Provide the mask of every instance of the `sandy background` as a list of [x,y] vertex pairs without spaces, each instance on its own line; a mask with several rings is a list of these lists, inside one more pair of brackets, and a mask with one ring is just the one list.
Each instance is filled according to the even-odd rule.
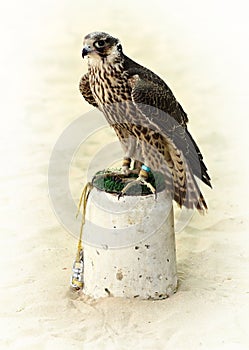
[[[0,2],[1,66],[1,133],[0,137],[1,177],[0,185],[1,217],[1,287],[0,292],[1,310],[0,349],[69,349],[167,349],[244,350],[249,348],[249,287],[248,184],[248,92],[249,30],[246,1],[152,1],[72,1],[44,1]],[[190,129],[200,145],[209,168],[214,187],[212,191],[203,187],[210,208],[208,216],[202,217],[196,213],[187,228],[177,235],[177,247],[179,290],[172,298],[162,301],[131,301],[111,298],[92,303],[83,301],[81,295],[69,292],[69,280],[77,242],[58,222],[50,205],[47,183],[47,173],[50,154],[57,139],[68,125],[77,117],[91,108],[81,100],[78,90],[78,80],[86,68],[86,63],[81,60],[82,37],[94,30],[104,30],[121,39],[126,54],[155,71],[168,82],[190,117]],[[106,143],[116,139],[110,131],[106,131],[101,138],[88,143],[81,164],[75,163],[70,180],[77,194],[92,154]]]

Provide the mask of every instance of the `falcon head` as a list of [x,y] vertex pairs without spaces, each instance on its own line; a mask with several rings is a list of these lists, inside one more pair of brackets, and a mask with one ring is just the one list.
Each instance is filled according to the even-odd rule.
[[88,58],[93,59],[101,59],[109,57],[110,58],[116,58],[121,56],[122,54],[122,47],[119,40],[106,33],[102,32],[94,32],[85,36],[83,44],[82,57],[88,56]]

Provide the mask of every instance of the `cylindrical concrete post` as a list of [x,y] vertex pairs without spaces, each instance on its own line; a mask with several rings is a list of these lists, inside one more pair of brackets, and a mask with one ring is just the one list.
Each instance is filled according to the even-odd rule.
[[86,215],[86,223],[84,229],[84,294],[96,298],[108,296],[147,299],[162,299],[171,295],[176,291],[177,283],[174,226],[172,200],[168,198],[165,191],[158,193],[156,201],[153,195],[141,196],[126,196],[118,200],[117,195],[109,194],[103,191],[93,188],[88,199]]

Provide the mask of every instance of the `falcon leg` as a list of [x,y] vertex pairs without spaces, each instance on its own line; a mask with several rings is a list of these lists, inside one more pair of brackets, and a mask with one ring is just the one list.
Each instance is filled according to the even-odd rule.
[[117,176],[121,178],[127,178],[129,174],[139,174],[139,173],[141,169],[141,164],[143,164],[139,161],[136,161],[135,160],[133,169],[130,169],[131,159],[132,158],[124,157],[123,160],[122,165],[122,169],[120,172],[119,170],[115,171],[110,171],[102,174],[98,174],[94,176],[93,180],[100,179],[102,178],[103,179],[113,176]]
[[143,164],[140,170],[138,178],[134,180],[133,179],[129,180],[128,184],[122,189],[118,197],[118,199],[124,195],[127,191],[128,189],[137,184],[146,185],[154,195],[156,200],[156,189],[147,181],[148,177],[148,173],[150,172],[150,168],[144,165]]
[[123,158],[122,167],[122,173],[126,175],[129,175],[130,170],[131,158],[127,157],[125,157]]
[[139,174],[139,171],[140,173],[142,163],[141,162],[136,160],[134,161],[134,165],[133,169],[130,169],[131,159],[132,158],[125,157],[123,158],[122,167],[122,174],[129,176],[127,175],[132,174]]
[[139,173],[140,171],[142,166],[142,162],[137,160],[134,161],[134,165],[133,169],[134,173],[140,174]]

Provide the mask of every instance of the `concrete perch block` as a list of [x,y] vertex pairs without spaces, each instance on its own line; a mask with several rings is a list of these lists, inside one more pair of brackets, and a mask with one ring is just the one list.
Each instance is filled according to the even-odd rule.
[[177,285],[174,223],[172,200],[168,198],[165,191],[159,192],[156,201],[153,195],[141,196],[126,196],[118,200],[117,195],[110,194],[93,188],[88,199],[84,232],[84,294],[96,298],[108,296],[147,299],[163,299],[170,296],[176,291]]

